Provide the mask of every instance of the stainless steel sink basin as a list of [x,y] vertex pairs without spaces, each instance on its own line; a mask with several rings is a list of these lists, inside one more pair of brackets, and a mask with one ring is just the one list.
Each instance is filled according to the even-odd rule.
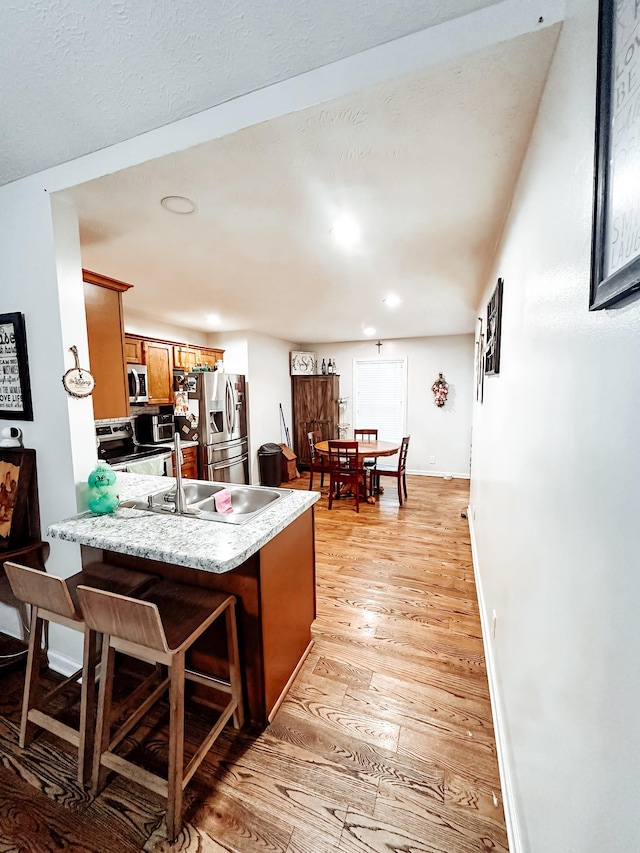
[[[185,481],[183,485],[186,507],[181,516],[234,524],[241,524],[251,520],[278,500],[291,494],[291,490],[252,486],[195,481]],[[175,486],[148,495],[121,502],[120,506],[155,512],[175,513]],[[231,494],[232,513],[219,513],[216,508],[214,495],[226,488]]]

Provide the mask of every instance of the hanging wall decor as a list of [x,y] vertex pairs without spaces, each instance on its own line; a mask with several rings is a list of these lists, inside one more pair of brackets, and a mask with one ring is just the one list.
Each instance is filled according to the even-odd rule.
[[482,318],[478,318],[479,325],[479,333],[476,342],[476,398],[481,404],[483,401],[484,371],[484,343],[483,322]]
[[448,385],[444,378],[442,373],[440,373],[438,378],[431,387],[431,389],[434,394],[434,402],[439,407],[443,407],[447,399],[448,391]]
[[591,289],[589,305],[591,310],[608,308],[640,289],[640,149],[637,142],[640,125],[637,94],[637,81],[640,70],[640,54],[638,50],[638,28],[640,21],[640,4],[635,0],[600,0],[595,157],[595,180],[593,224]]
[[500,370],[501,315],[502,311],[503,279],[499,278],[492,296],[487,306],[487,318],[485,352],[485,374],[490,375],[499,374]]
[[95,386],[95,381],[92,375],[87,370],[80,367],[77,348],[75,345],[69,348],[74,357],[74,367],[66,371],[62,379],[63,386],[69,395],[78,398],[83,398],[91,395]]
[[24,317],[21,313],[0,314],[0,418],[33,421],[33,416]]

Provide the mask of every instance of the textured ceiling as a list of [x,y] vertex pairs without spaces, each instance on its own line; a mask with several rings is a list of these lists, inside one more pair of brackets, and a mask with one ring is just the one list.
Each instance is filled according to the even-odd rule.
[[[473,330],[479,291],[483,285],[529,139],[558,32],[554,26],[508,41],[457,61],[245,129],[221,139],[87,183],[67,192],[80,210],[83,266],[135,284],[125,297],[125,306],[155,319],[202,330],[251,329],[302,343],[363,339],[363,326],[371,324],[382,338],[467,333]],[[362,225],[362,240],[352,252],[338,249],[329,232],[334,217],[345,210]],[[187,195],[197,203],[198,211],[189,217],[167,213],[158,202],[169,194]],[[390,290],[401,296],[402,304],[392,311],[381,302]],[[206,316],[219,313],[220,324],[210,324]]]
[[288,0],[179,0],[105,0],[93,3],[80,0],[2,0],[0,16],[0,185],[201,111],[219,103],[402,36],[495,4],[497,0]]

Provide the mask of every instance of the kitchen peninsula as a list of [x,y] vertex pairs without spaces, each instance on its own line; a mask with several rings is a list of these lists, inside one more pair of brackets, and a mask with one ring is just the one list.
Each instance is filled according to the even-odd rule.
[[[320,494],[299,490],[285,490],[285,494],[253,519],[239,525],[142,510],[121,506],[112,514],[97,516],[87,512],[49,526],[48,536],[80,543],[83,547],[83,561],[96,560],[96,549],[102,551],[101,559],[106,562],[140,569],[170,580],[234,594],[238,601],[238,623],[248,718],[263,726],[274,715],[291,681],[311,645],[311,624],[315,616],[315,563],[313,525],[313,506]],[[167,488],[169,478],[120,473],[117,478],[121,503]],[[224,675],[225,652],[218,655],[215,650],[221,638],[207,635],[195,652],[198,665],[213,675]]]

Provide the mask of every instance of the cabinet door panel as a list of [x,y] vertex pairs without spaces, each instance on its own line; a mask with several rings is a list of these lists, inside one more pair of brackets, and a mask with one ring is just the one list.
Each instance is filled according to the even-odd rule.
[[94,419],[101,419],[127,417],[129,413],[127,377],[125,368],[121,292],[92,283],[84,282],[84,288],[90,367],[96,383],[93,395]]
[[148,341],[143,341],[144,362],[147,366],[149,403],[156,404],[173,403],[173,345]]
[[142,341],[138,339],[134,339],[128,336],[125,336],[125,341],[124,348],[126,361],[129,363],[138,364],[142,364],[143,360]]

